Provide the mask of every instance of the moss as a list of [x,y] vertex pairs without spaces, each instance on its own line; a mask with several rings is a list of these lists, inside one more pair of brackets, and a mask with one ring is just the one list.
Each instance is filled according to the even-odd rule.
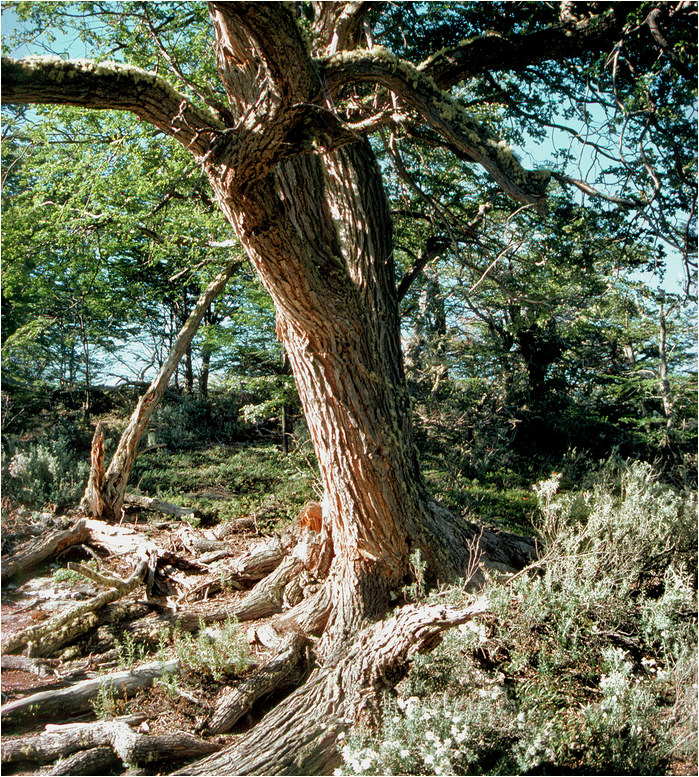
[[[146,84],[155,86],[180,103],[184,101],[189,102],[188,98],[176,89],[167,81],[156,74],[131,65],[108,60],[101,62],[84,59],[65,59],[54,55],[30,56],[16,62],[29,72],[40,72],[46,77],[60,83],[67,79],[71,79],[84,74],[103,76],[127,77],[132,84]],[[224,129],[224,124],[210,109],[197,106],[196,110],[208,124],[219,129]]]

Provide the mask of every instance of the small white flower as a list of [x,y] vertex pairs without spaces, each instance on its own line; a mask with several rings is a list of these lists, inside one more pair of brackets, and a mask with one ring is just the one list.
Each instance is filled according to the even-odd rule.
[[425,756],[424,760],[425,764],[432,764],[434,761],[434,756],[430,754],[426,756]]
[[408,757],[410,754],[409,750],[408,750],[404,748],[400,752],[400,756],[404,758]]

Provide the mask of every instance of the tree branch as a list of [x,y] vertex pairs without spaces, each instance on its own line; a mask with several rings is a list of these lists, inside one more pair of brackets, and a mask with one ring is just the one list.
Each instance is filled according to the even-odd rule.
[[[497,139],[489,130],[474,119],[449,95],[436,87],[433,81],[410,63],[399,59],[382,47],[374,47],[368,51],[343,52],[319,61],[329,91],[334,95],[346,84],[360,82],[380,83],[389,89],[415,111],[438,133],[485,168],[495,179],[509,196],[522,203],[535,205],[540,211],[545,209],[545,191],[550,178],[549,171],[529,171],[524,168],[504,142]],[[401,122],[403,117],[397,113],[394,120]]]
[[466,79],[490,70],[519,70],[529,65],[545,61],[573,58],[584,53],[607,50],[613,46],[621,33],[626,16],[640,4],[626,2],[624,10],[616,7],[622,4],[614,4],[609,11],[571,24],[561,24],[533,32],[505,38],[498,34],[488,34],[465,40],[457,45],[437,52],[417,67],[423,74],[432,78],[440,88],[446,88]]
[[65,60],[58,57],[32,57],[19,60],[2,57],[2,102],[18,104],[48,104],[71,105],[91,109],[107,109],[129,111],[176,139],[196,156],[202,156],[210,149],[212,141],[223,128],[222,122],[209,110],[194,106],[165,80],[140,68],[113,62],[95,62],[87,60]]
[[[209,6],[212,16],[216,22],[220,42],[229,48],[232,56],[253,54],[262,63],[275,90],[287,106],[298,101],[308,101],[318,88],[318,79],[310,55],[308,46],[302,35],[295,16],[286,3],[241,2],[210,2]],[[241,50],[240,45],[244,38],[244,47],[247,51]],[[254,51],[249,50],[251,43]]]

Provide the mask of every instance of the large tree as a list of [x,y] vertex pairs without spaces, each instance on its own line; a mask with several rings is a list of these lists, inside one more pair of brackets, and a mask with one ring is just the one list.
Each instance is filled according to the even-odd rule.
[[[432,578],[451,579],[465,574],[475,528],[451,515],[432,499],[422,479],[411,430],[409,398],[403,373],[391,219],[381,172],[367,137],[383,128],[439,146],[487,171],[491,183],[518,204],[545,216],[549,171],[525,169],[503,140],[465,108],[470,99],[465,84],[486,84],[493,74],[522,73],[533,67],[566,90],[585,89],[584,70],[630,43],[643,51],[637,66],[652,68],[659,55],[683,79],[690,67],[685,51],[675,48],[665,26],[678,27],[684,43],[691,4],[584,3],[424,4],[447,9],[402,47],[396,31],[406,28],[412,4],[393,9],[381,3],[355,2],[270,3],[212,2],[208,4],[211,34],[208,85],[195,83],[170,54],[174,82],[129,64],[44,57],[3,61],[2,101],[16,104],[51,103],[130,112],[180,143],[205,172],[216,200],[275,304],[278,335],[288,355],[317,455],[325,491],[322,506],[323,526],[332,536],[334,556],[326,584],[298,612],[295,623],[308,633],[324,633],[315,650],[319,665],[307,682],[233,747],[188,769],[186,773],[306,773],[331,770],[337,758],[336,739],[340,731],[375,708],[380,689],[390,682],[410,651],[429,645],[447,625],[466,617],[441,609],[401,611],[395,621],[377,622],[390,608],[410,572],[410,553],[419,549]],[[524,563],[531,546],[512,537],[485,532],[480,547],[491,565],[514,568]],[[616,99],[623,99],[618,57],[614,62]],[[162,27],[143,17],[154,38],[169,23],[163,12]],[[393,50],[373,44],[381,32]],[[198,7],[195,3],[188,24],[198,24]],[[652,160],[646,159],[650,181],[654,175]],[[627,196],[625,206],[642,203]],[[137,35],[138,24],[125,29]]]

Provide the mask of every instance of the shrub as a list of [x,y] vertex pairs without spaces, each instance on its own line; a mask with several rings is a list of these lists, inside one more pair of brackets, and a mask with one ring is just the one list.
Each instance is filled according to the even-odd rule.
[[[696,763],[696,531],[694,497],[659,482],[648,465],[613,459],[588,478],[587,491],[559,493],[563,478],[557,473],[534,487],[540,510],[538,526],[546,551],[529,576],[520,575],[510,582],[492,582],[488,591],[492,613],[450,631],[432,654],[416,657],[406,680],[398,687],[400,698],[384,703],[382,726],[378,732],[352,732],[343,747],[340,774],[493,774],[560,773],[659,774],[668,771],[673,757]],[[463,595],[461,588],[439,591],[439,597]]]
[[245,670],[249,663],[249,652],[247,640],[236,619],[231,617],[220,629],[207,628],[202,620],[198,635],[195,639],[191,634],[175,634],[174,645],[179,660],[191,669],[220,680],[228,673],[239,673]]
[[89,472],[89,457],[80,450],[67,438],[60,436],[55,439],[44,439],[40,442],[30,443],[18,448],[10,455],[6,455],[3,449],[3,486],[4,496],[26,506],[39,508],[50,503],[61,505],[76,505],[84,490]]

